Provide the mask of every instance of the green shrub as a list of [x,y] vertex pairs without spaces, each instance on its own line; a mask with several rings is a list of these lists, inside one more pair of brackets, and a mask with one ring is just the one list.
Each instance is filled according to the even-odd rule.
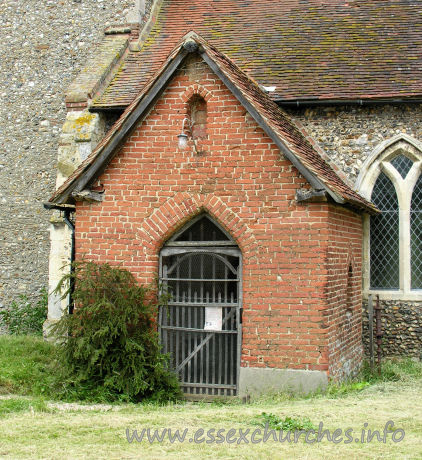
[[362,367],[361,373],[362,379],[368,382],[373,383],[395,381],[405,381],[415,377],[420,379],[422,376],[422,363],[418,360],[414,360],[409,357],[391,357],[382,359],[381,373],[379,375],[377,364],[375,364],[374,369],[371,369],[369,362],[365,361]]
[[18,301],[14,301],[10,305],[0,309],[0,324],[4,325],[10,334],[19,335],[27,334],[42,335],[43,331],[43,324],[47,316],[48,295],[46,289],[42,289],[40,293],[40,297],[38,301],[34,303],[25,295],[21,295]]
[[63,316],[52,330],[58,340],[58,360],[64,368],[64,387],[70,397],[72,390],[79,399],[88,398],[108,400],[121,399],[136,401],[146,398],[151,398],[161,401],[176,398],[179,394],[179,386],[176,377],[167,367],[168,357],[161,353],[155,321],[158,304],[152,290],[139,285],[133,275],[128,271],[105,264],[97,264],[90,262],[74,263],[74,271],[62,279],[57,289],[70,285],[68,281],[73,278],[75,288],[73,295],[75,309],[73,314]]

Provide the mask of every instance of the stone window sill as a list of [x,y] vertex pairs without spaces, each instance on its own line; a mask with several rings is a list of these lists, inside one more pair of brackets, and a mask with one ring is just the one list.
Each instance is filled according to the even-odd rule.
[[404,290],[396,290],[392,291],[388,290],[372,290],[363,292],[363,299],[367,301],[369,294],[372,294],[375,300],[376,295],[379,295],[380,300],[392,300],[409,301],[414,302],[412,301],[417,301],[422,302],[422,290],[414,290],[407,292],[402,291]]

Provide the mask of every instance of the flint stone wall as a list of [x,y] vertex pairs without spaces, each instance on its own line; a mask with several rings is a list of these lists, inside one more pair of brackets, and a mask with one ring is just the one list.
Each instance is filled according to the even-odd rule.
[[56,180],[57,152],[60,134],[66,115],[64,95],[71,82],[81,70],[97,45],[101,42],[104,28],[112,24],[126,23],[126,16],[136,0],[24,0],[0,0],[0,26],[2,30],[2,39],[0,43],[0,177],[0,303],[5,305],[22,293],[37,297],[41,288],[47,286],[49,245],[49,220],[52,214],[43,209],[42,203],[47,200],[54,189]]
[[[298,119],[335,164],[339,167],[353,186],[366,159],[381,142],[402,133],[422,141],[422,104],[403,104],[402,105],[370,106],[347,106],[289,109],[289,113]],[[383,345],[383,355],[407,355],[421,358],[422,352],[422,295],[421,302],[387,301],[380,302],[384,307],[382,324],[384,332]],[[363,337],[365,350],[368,354],[368,325],[367,302],[363,303]]]
[[422,141],[422,104],[403,104],[399,105],[361,106],[337,106],[295,109],[288,109],[289,113],[298,119],[328,156],[335,162],[346,175],[352,184],[356,181],[361,167],[366,159],[378,144],[399,134],[403,133]]
[[[383,334],[382,341],[382,352],[383,356],[397,356],[408,355],[422,359],[422,304],[396,301],[381,301],[380,304],[383,307],[381,321]],[[367,356],[369,356],[369,334],[368,327],[369,323],[368,314],[368,304],[364,301],[363,310],[363,334],[364,350]],[[376,339],[375,312],[374,314],[374,349],[375,357],[377,352]]]

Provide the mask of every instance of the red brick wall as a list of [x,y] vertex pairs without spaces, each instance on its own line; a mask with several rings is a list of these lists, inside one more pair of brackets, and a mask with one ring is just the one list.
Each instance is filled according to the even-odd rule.
[[[243,254],[243,327],[242,366],[322,370],[337,369],[328,356],[335,328],[329,324],[331,320],[336,321],[337,303],[326,300],[335,286],[327,282],[331,261],[327,251],[331,240],[329,220],[344,212],[344,220],[358,220],[352,212],[335,209],[325,203],[298,204],[295,200],[296,190],[307,185],[305,180],[291,164],[281,156],[279,150],[217,77],[201,62],[192,59],[175,77],[143,122],[136,127],[100,179],[105,191],[103,203],[77,203],[76,246],[77,258],[83,255],[92,260],[119,264],[131,270],[143,284],[153,282],[157,275],[159,251],[166,240],[192,217],[205,210],[219,222],[236,240]],[[198,140],[199,156],[194,153],[192,143],[187,151],[177,150],[177,135],[181,132],[182,121],[188,112],[187,102],[194,93],[200,94],[207,102],[207,138]]]
[[329,372],[331,379],[340,380],[354,375],[358,370],[361,363],[363,350],[362,343],[362,298],[361,294],[362,276],[361,268],[362,264],[362,217],[340,206],[331,206],[329,212],[329,244],[327,256],[328,279],[326,292],[327,310],[325,311],[328,336]]

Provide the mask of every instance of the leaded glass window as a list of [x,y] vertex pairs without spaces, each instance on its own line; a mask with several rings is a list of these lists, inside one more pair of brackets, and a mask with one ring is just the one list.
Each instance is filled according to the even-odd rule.
[[381,211],[380,215],[365,216],[364,221],[365,236],[364,247],[364,258],[365,268],[363,282],[364,292],[378,291],[383,299],[419,300],[422,287],[422,142],[404,134],[400,134],[380,145],[367,159],[363,165],[355,187],[365,197],[373,201]]
[[399,289],[400,285],[399,272],[399,206],[396,191],[394,185],[388,177],[382,172],[378,178],[373,189],[372,198],[373,203],[380,209],[381,214],[371,217],[370,234],[370,277],[372,289]]
[[410,217],[411,247],[411,289],[422,289],[422,176],[419,176],[418,180],[412,194]]
[[401,154],[395,157],[391,162],[391,163],[400,174],[403,178],[405,178],[410,170],[414,162],[407,157]]

